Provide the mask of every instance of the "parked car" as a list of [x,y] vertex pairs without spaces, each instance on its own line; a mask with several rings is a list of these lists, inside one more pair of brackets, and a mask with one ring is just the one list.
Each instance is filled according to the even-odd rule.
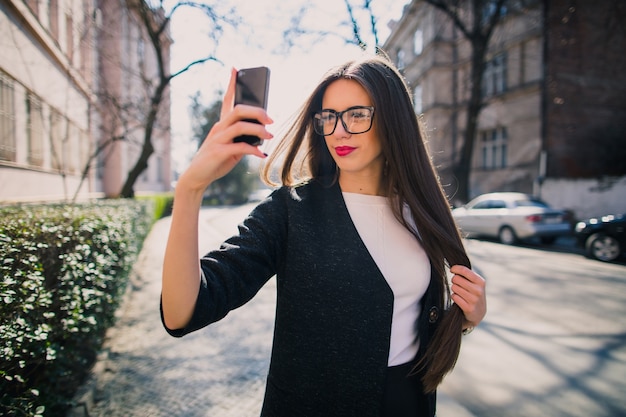
[[554,209],[539,199],[523,193],[505,192],[484,194],[477,197],[464,206],[455,209],[451,212],[457,223],[463,232],[469,235],[483,236],[498,238],[501,243],[510,245],[522,240],[538,237],[544,244],[551,244],[560,236],[570,235],[572,230],[569,213]]
[[575,235],[580,246],[584,248],[588,256],[603,261],[613,261],[620,257],[626,248],[626,214],[620,214],[618,215],[607,215],[600,217],[587,219],[577,223],[574,230]]

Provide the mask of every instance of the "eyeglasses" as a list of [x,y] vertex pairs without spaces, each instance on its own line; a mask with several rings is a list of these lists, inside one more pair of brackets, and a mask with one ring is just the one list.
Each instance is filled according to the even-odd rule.
[[313,117],[313,124],[315,132],[320,135],[325,136],[331,135],[335,131],[338,120],[341,120],[344,129],[347,133],[356,134],[364,133],[371,130],[374,113],[374,106],[354,106],[340,112],[330,109],[326,109],[316,112]]

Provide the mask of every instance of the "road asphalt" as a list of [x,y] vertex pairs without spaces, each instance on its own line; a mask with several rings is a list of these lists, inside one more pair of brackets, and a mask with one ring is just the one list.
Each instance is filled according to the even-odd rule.
[[[223,320],[181,339],[175,339],[166,334],[160,322],[159,307],[162,261],[171,219],[165,218],[155,224],[145,242],[134,268],[125,297],[117,313],[116,323],[107,333],[103,348],[87,380],[75,397],[75,406],[66,417],[178,416],[237,417],[258,416],[261,407],[271,347],[275,298],[275,280],[271,280],[250,303],[232,312]],[[437,417],[472,417],[471,413],[443,391],[438,393]]]

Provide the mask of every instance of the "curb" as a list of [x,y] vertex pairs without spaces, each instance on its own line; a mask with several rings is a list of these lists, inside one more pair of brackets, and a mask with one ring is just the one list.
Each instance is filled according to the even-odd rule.
[[[85,380],[76,392],[72,400],[73,406],[70,407],[65,417],[91,417],[90,411],[93,410],[98,399],[98,383],[100,378],[110,369],[109,362],[110,362],[108,349],[101,348]],[[134,265],[129,275],[125,290],[115,313],[114,312],[115,321],[112,328],[115,328],[123,315],[124,311],[124,307],[130,300],[133,292],[140,289],[135,282],[138,277]],[[103,341],[103,347],[108,335],[110,329],[106,331]],[[135,266],[139,259],[135,260]]]
[[106,360],[105,358],[106,354],[100,353],[84,385],[80,387],[74,397],[73,402],[74,406],[69,409],[65,417],[90,417],[90,412],[94,407],[96,400],[97,375],[104,373]]

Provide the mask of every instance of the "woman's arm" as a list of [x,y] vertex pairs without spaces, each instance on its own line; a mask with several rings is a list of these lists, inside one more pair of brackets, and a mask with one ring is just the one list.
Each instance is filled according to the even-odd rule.
[[[233,68],[229,85],[224,98],[220,121],[214,125],[186,171],[180,176],[175,192],[171,227],[164,257],[162,281],[162,307],[164,324],[170,329],[184,328],[192,317],[200,285],[200,271],[198,255],[198,217],[204,191],[214,181],[227,174],[246,154],[263,158],[267,156],[256,147],[243,143],[233,143],[233,138],[245,134],[258,136],[265,140],[273,137],[264,126],[273,122],[262,108],[240,105],[233,108],[236,72]],[[244,122],[243,119],[258,119],[262,124]]]
[[163,318],[166,326],[170,329],[177,329],[185,327],[192,315],[200,284],[200,274],[198,254],[198,218],[203,192],[196,192],[184,190],[182,186],[177,186],[174,199],[175,203],[172,214],[172,220],[164,258],[162,281],[162,300]]

